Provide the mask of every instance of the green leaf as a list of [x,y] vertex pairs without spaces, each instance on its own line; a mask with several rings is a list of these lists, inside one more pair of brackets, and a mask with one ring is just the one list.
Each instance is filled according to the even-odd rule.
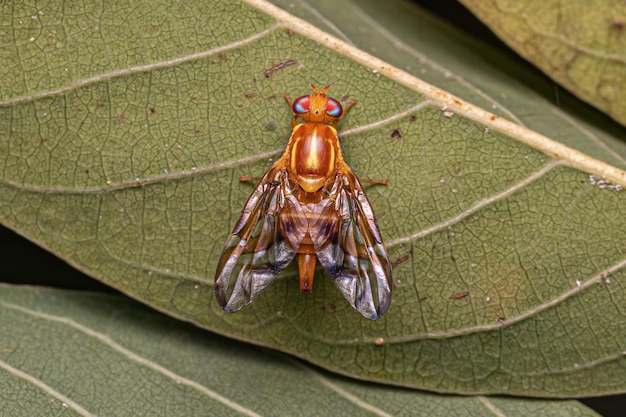
[[73,416],[114,415],[118,417],[143,415],[164,416],[258,416],[262,415],[283,416],[413,416],[463,415],[474,416],[596,416],[593,412],[575,401],[544,401],[503,398],[445,396],[348,380],[325,372],[283,355],[222,338],[166,317],[124,297],[57,290],[0,285],[0,387],[3,413],[13,416],[31,416],[68,415]]
[[[85,272],[164,312],[226,335],[287,352],[334,371],[359,378],[443,392],[488,393],[561,397],[624,392],[626,329],[624,270],[626,263],[626,208],[625,199],[626,173],[607,163],[626,167],[624,144],[600,125],[562,112],[498,71],[477,62],[475,51],[459,41],[458,34],[404,5],[385,6],[390,12],[375,13],[377,1],[346,6],[354,26],[339,26],[331,19],[349,20],[335,2],[320,2],[313,16],[364,50],[384,50],[386,62],[339,41],[262,1],[200,3],[134,3],[134,8],[38,9],[14,4],[2,16],[2,43],[16,46],[3,52],[14,65],[2,68],[0,95],[0,221]],[[319,272],[313,294],[301,294],[293,277],[274,283],[252,305],[235,314],[224,314],[213,298],[213,274],[222,246],[253,186],[238,181],[239,175],[260,176],[284,147],[290,132],[291,113],[281,96],[308,94],[308,82],[332,83],[331,95],[359,101],[340,126],[345,157],[360,177],[389,179],[389,187],[370,186],[366,188],[393,261],[396,287],[390,309],[383,319],[371,323],[352,310],[325,275]],[[409,41],[423,39],[407,28],[407,17],[413,27],[429,27],[431,42],[409,48],[385,28],[390,27]],[[391,66],[402,64],[411,59],[410,70],[463,98],[457,98]],[[521,125],[546,133],[577,150],[569,148]],[[465,100],[498,112],[495,116]],[[275,67],[292,59],[296,65]]]
[[583,1],[556,2],[539,0],[521,3],[515,2],[465,0],[461,1],[512,48],[566,88],[623,124],[626,124],[626,97],[624,93],[626,86],[626,9],[622,1],[591,3]]

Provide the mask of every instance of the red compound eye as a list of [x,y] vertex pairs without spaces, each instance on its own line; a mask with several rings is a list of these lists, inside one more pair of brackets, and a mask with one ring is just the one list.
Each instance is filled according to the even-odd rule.
[[328,98],[326,106],[325,111],[328,116],[335,117],[339,117],[341,116],[343,112],[342,105],[336,100],[332,98]]
[[297,114],[305,114],[309,112],[310,102],[310,97],[308,96],[301,96],[293,102],[293,112]]

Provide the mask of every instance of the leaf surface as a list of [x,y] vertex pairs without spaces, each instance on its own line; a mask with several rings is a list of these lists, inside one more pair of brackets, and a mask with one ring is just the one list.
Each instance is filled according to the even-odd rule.
[[560,84],[584,100],[595,106],[622,124],[626,124],[626,76],[626,7],[623,2],[617,0],[594,3],[579,1],[558,2],[554,1],[528,1],[522,2],[465,0],[461,1],[512,48],[535,65]]
[[209,333],[164,316],[124,297],[0,284],[0,384],[3,413],[13,416],[53,415],[86,416],[114,415],[119,417],[144,415],[193,417],[210,415],[229,416],[425,416],[451,415],[468,416],[597,416],[576,401],[560,401],[446,396],[349,380],[324,372],[284,355],[253,347]]
[[[617,138],[569,118],[518,86],[510,87],[506,97],[514,105],[494,115],[424,83],[260,1],[224,1],[205,6],[190,1],[175,8],[166,2],[148,7],[40,11],[21,5],[2,15],[6,39],[17,39],[5,73],[0,108],[0,220],[85,272],[162,311],[226,335],[287,352],[344,375],[443,392],[492,393],[562,397],[624,391],[626,328],[624,270],[626,263],[626,213],[624,172],[604,162],[624,166],[622,154],[605,146]],[[369,322],[353,311],[323,273],[318,273],[313,294],[300,294],[292,274],[269,287],[252,305],[234,315],[221,312],[213,297],[213,276],[221,248],[253,186],[238,181],[240,175],[259,177],[284,147],[290,132],[290,111],[282,96],[307,94],[309,80],[322,85],[333,81],[331,96],[359,101],[340,126],[345,158],[362,178],[387,178],[391,185],[366,187],[394,267],[395,291],[390,309],[381,321]],[[429,62],[437,79],[453,78],[445,87],[473,92],[487,109],[494,96],[481,92],[492,81],[501,88],[502,74],[484,74],[479,80],[437,73],[449,59],[440,53]],[[545,135],[567,128],[579,152],[588,149],[600,162],[521,126],[540,127]],[[297,64],[276,67],[293,59]]]

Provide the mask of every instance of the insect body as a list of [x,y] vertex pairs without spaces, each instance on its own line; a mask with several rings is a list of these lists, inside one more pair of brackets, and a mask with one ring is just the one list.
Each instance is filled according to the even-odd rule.
[[[312,84],[313,94],[300,97],[292,103],[289,96],[285,96],[293,111],[292,134],[285,152],[264,175],[245,205],[241,215],[226,243],[218,263],[215,280],[215,292],[218,303],[226,312],[234,312],[249,304],[297,256],[301,291],[312,292],[316,261],[320,262],[337,287],[353,307],[366,318],[374,320],[380,318],[389,306],[392,288],[391,265],[371,208],[359,181],[343,159],[337,136],[337,123],[345,114],[339,101],[325,96],[329,86],[319,90]],[[355,103],[351,101],[346,111]],[[300,118],[306,123],[297,123]]]

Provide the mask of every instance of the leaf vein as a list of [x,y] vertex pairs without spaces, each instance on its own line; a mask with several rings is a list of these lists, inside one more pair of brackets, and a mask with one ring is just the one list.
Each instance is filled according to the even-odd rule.
[[[612,274],[626,267],[626,258],[595,275],[585,282],[578,285],[547,302],[541,304],[519,315],[494,324],[484,324],[462,328],[444,332],[425,332],[411,336],[391,337],[383,339],[385,344],[395,344],[411,342],[427,339],[442,339],[461,336],[473,333],[504,329],[533,316],[543,311],[553,307],[578,294],[592,285],[600,283]],[[347,339],[343,340],[329,340],[319,337],[319,335],[307,333],[307,336],[320,342],[336,345],[341,345],[380,344],[380,338]],[[626,351],[597,360],[591,364],[607,362],[626,355]],[[580,369],[580,364],[573,369]],[[553,374],[554,370],[549,373]]]
[[431,100],[426,100],[405,110],[388,117],[369,124],[360,126],[355,128],[349,129],[339,133],[340,138],[353,135],[360,133],[386,125],[411,114],[417,111],[426,107],[432,106],[436,106],[437,103]]
[[322,21],[330,28],[337,33],[337,35],[343,39],[346,42],[352,45],[354,44],[347,35],[342,32],[334,23],[319,12],[319,10],[313,7],[308,3],[302,0],[298,0],[298,2],[302,7],[306,9]]
[[79,189],[71,187],[41,186],[24,185],[8,179],[0,179],[0,183],[10,187],[24,191],[51,194],[70,194],[74,195],[95,194],[103,194],[108,192],[137,187],[141,187],[163,181],[191,177],[217,171],[222,169],[235,167],[246,164],[266,159],[277,155],[284,151],[281,149],[274,150],[246,157],[232,161],[222,162],[204,167],[199,167],[192,171],[186,171],[174,172],[144,179],[136,179],[132,181],[118,183],[96,188],[87,188]]
[[252,43],[276,31],[281,25],[276,24],[250,37],[236,41],[232,43],[204,51],[195,53],[164,61],[121,69],[114,70],[77,81],[68,86],[53,90],[32,94],[28,94],[4,101],[0,101],[0,107],[16,105],[21,103],[64,94],[90,84],[122,76],[150,71],[158,69],[170,67],[183,63],[208,57]]
[[493,203],[501,200],[511,195],[520,189],[542,177],[556,167],[563,165],[563,161],[553,160],[546,164],[545,167],[520,181],[511,187],[495,195],[481,200],[473,206],[464,210],[456,216],[445,221],[422,230],[412,235],[395,239],[387,242],[387,247],[391,247],[412,242],[413,241],[424,237],[432,233],[434,233],[458,223],[483,208]]
[[381,417],[394,417],[381,409],[348,392],[340,387],[309,367],[304,366],[298,362],[292,361],[302,368],[303,368],[316,380],[326,387],[337,393],[360,408],[370,412]]
[[[613,61],[620,63],[626,63],[624,56],[615,54],[610,54],[593,49],[574,42],[567,38],[566,36],[543,31],[537,30],[531,30],[535,35],[556,41],[575,50],[596,58]],[[542,40],[539,42],[543,42],[546,40]]]
[[360,8],[354,8],[361,17],[377,31],[391,42],[396,47],[407,52],[412,56],[426,63],[445,77],[454,79],[462,86],[473,92],[487,101],[491,103],[507,115],[512,120],[521,125],[524,123],[517,117],[513,111],[508,109],[494,98],[467,81],[462,77],[429,58],[428,56],[420,53],[402,41],[381,25],[380,23],[373,19]]
[[80,414],[87,417],[95,417],[95,415],[85,409],[68,397],[57,391],[42,381],[33,376],[13,367],[0,359],[0,367],[15,376],[25,380],[35,386],[62,402],[64,406],[67,406]]
[[42,319],[66,325],[71,327],[89,336],[97,339],[103,343],[126,357],[171,379],[177,383],[186,385],[244,415],[252,417],[261,417],[260,415],[227,398],[199,383],[179,375],[160,365],[126,348],[106,335],[96,331],[69,318],[36,311],[6,302],[0,302],[0,305]]
[[504,413],[493,404],[487,397],[483,396],[477,396],[476,398],[490,411],[492,412],[494,416],[499,417],[507,417],[505,413]]

